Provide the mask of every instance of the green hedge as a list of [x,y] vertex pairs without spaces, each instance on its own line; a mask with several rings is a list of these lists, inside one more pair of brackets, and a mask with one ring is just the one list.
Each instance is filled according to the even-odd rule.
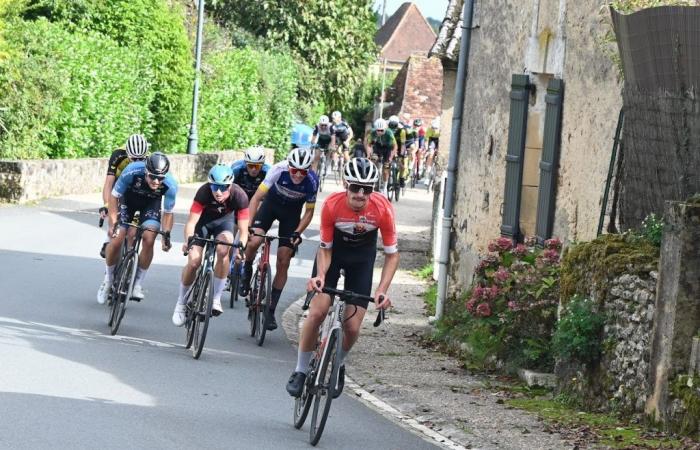
[[8,26],[5,36],[13,51],[13,56],[0,61],[0,118],[6,131],[0,130],[0,158],[63,158],[106,155],[136,130],[150,134],[153,120],[149,107],[155,96],[152,70],[140,63],[147,56],[142,53],[122,46],[100,34],[70,32],[60,25],[41,19],[34,22],[16,21]]

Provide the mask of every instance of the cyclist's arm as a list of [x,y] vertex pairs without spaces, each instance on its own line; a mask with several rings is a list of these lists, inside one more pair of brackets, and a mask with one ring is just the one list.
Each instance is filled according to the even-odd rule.
[[391,284],[391,283],[399,264],[399,252],[385,254],[385,259],[384,264],[382,270],[380,281],[377,288],[375,292],[377,293],[386,294]]
[[116,177],[113,175],[108,174],[105,179],[102,192],[102,196],[104,205],[108,205],[111,192],[113,188]]
[[113,195],[109,195],[108,201],[107,203],[109,222],[113,226],[118,223],[117,219],[118,213],[118,198]]
[[238,227],[240,234],[239,241],[244,248],[247,244],[249,237],[249,232],[250,218],[244,219],[238,219]]
[[300,234],[308,227],[311,222],[313,218],[314,211],[315,205],[307,203],[305,207],[305,210],[295,231]]
[[267,194],[268,190],[267,186],[261,183],[253,196],[250,201],[249,208],[249,217],[254,218],[261,203]]
[[371,143],[371,133],[370,134],[369,132],[365,138],[365,147],[367,154],[367,158],[371,158],[373,151],[373,149]]
[[[194,202],[189,214],[188,219],[184,227],[184,241],[186,244],[190,237],[194,235],[196,225],[200,218],[203,209],[198,203]],[[199,205],[199,209],[195,206]]]
[[162,218],[162,222],[161,227],[162,231],[166,232],[170,232],[172,230],[173,226],[173,221],[174,214],[171,212],[164,212]]
[[331,261],[332,253],[332,249],[328,248],[319,247],[317,254],[316,260],[317,270],[317,277],[325,280],[325,276],[330,265]]

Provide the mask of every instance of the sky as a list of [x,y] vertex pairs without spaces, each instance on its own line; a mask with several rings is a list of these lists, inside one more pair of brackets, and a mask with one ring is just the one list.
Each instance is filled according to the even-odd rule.
[[[441,21],[444,18],[448,3],[448,0],[414,0],[422,14],[426,17],[431,17]],[[386,0],[386,8],[387,16],[391,16],[406,0]],[[375,9],[379,9],[380,13],[384,0],[375,0]]]

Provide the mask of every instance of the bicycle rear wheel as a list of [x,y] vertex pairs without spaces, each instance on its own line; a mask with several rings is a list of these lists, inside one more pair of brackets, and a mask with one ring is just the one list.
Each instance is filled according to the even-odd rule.
[[213,291],[214,293],[212,271],[207,271],[202,277],[194,318],[194,337],[192,350],[194,359],[198,359],[202,352],[207,332],[212,309]]
[[127,305],[133,289],[133,282],[136,274],[137,260],[135,252],[128,253],[120,271],[115,287],[112,294],[112,312],[110,330],[111,335],[115,335],[118,330],[125,313]]
[[234,262],[232,272],[229,276],[230,280],[230,308],[233,309],[235,304],[238,300],[238,293],[240,282],[240,275],[241,264],[237,262]]
[[325,356],[321,362],[319,370],[317,390],[314,398],[312,418],[310,428],[310,442],[313,447],[319,442],[327,420],[334,392],[337,384],[339,367],[337,361],[339,345],[342,340],[338,330],[334,330],[329,337],[327,350]]
[[260,281],[260,285],[258,289],[259,301],[257,302],[258,308],[256,331],[255,333],[257,345],[262,346],[264,342],[266,334],[269,314],[269,309],[271,302],[271,277],[269,268],[265,268],[259,280]]
[[315,377],[315,372],[316,360],[313,356],[309,365],[309,370],[307,378],[305,382],[301,396],[295,399],[294,418],[294,427],[299,430],[304,424],[313,401],[314,396],[313,385],[313,381]]

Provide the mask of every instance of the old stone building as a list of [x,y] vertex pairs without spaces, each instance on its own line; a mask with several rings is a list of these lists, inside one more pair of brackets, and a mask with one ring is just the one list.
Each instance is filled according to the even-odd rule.
[[399,71],[410,56],[416,54],[426,56],[434,43],[436,36],[429,24],[414,2],[404,2],[378,31],[374,40],[380,51],[379,60],[386,60],[387,71]]
[[[621,86],[616,69],[597,43],[607,30],[601,18],[601,2],[597,0],[566,1],[562,0],[534,0],[527,2],[508,0],[503,2],[477,1],[471,32],[471,53],[469,57],[459,155],[450,273],[452,282],[464,287],[470,280],[479,254],[484,252],[488,241],[509,230],[514,238],[537,234],[538,220],[550,222],[549,233],[565,241],[586,240],[595,237],[617,121],[621,106]],[[447,157],[464,0],[451,0],[436,43],[430,53],[441,58],[444,71],[442,130],[443,156]],[[555,95],[562,102],[560,128],[556,135],[554,161],[543,161],[547,99]],[[524,128],[522,152],[519,156],[508,155],[510,128],[517,131]],[[524,101],[517,105],[525,115],[519,128],[511,124],[515,98],[524,92]],[[507,180],[507,164],[520,173],[520,177]],[[517,211],[512,223],[504,223],[504,217]],[[552,186],[540,186],[550,173]],[[547,97],[547,86],[553,89]]]

